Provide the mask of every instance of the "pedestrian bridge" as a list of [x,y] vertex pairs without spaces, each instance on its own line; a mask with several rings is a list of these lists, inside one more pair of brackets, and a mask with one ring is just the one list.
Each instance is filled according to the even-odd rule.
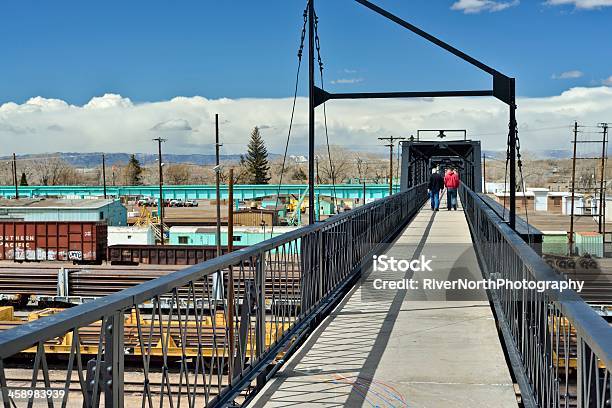
[[[360,280],[296,353],[264,388],[253,405],[257,407],[314,406],[436,407],[441,406],[484,407],[517,407],[517,401],[512,379],[504,355],[486,292],[470,293],[464,301],[460,290],[453,294],[433,289],[416,288],[416,283],[423,284],[423,280],[434,276],[441,281],[458,278],[457,273],[475,279],[481,272],[463,211],[446,211],[444,199],[441,212],[432,212],[427,203],[382,253],[396,259],[417,259],[423,256],[432,260],[432,271],[406,272],[374,272],[370,266]],[[400,282],[404,279],[413,279],[415,289],[401,290],[382,289],[379,279],[389,282]]]
[[[433,276],[439,281],[497,279],[536,281],[562,281],[538,254],[529,232],[511,230],[496,206],[462,185],[460,210],[432,212],[426,204],[427,193],[422,183],[405,191],[251,247],[243,249],[126,290],[0,333],[0,380],[2,400],[7,407],[16,400],[15,387],[63,390],[55,405],[62,406],[267,406],[514,407],[611,407],[612,327],[573,291],[538,290],[431,288],[423,284]],[[432,259],[433,272],[424,268],[413,270],[373,270],[373,254],[403,259]],[[391,288],[388,282],[419,282],[408,289]]]

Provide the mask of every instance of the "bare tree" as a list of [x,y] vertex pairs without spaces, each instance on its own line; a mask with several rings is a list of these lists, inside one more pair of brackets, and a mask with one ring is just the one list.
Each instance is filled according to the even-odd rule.
[[43,156],[31,162],[32,172],[35,180],[37,180],[39,185],[60,185],[81,184],[82,178],[75,169],[63,160],[56,157],[47,157]]
[[362,157],[357,152],[356,157],[356,164],[358,175],[360,182],[364,182],[367,178],[367,176],[369,168],[369,162]]
[[184,164],[174,164],[167,167],[165,171],[164,177],[165,181],[169,184],[176,185],[180,185],[189,184],[191,179],[190,174],[191,174],[189,166]]
[[[333,145],[329,147],[329,153],[326,148],[319,149],[316,153],[320,158],[319,163],[319,177],[323,183],[330,183],[335,180],[336,183],[342,183],[345,179],[350,177],[354,168],[350,158],[351,156],[350,152],[339,146]],[[330,155],[331,157],[331,164],[330,161]]]

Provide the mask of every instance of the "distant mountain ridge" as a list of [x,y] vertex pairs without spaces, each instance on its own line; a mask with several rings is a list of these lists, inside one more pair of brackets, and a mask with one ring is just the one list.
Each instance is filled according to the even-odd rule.
[[[573,154],[571,150],[557,149],[549,149],[547,150],[528,150],[528,152],[534,155],[539,159],[543,160],[548,159],[571,159]],[[500,151],[485,150],[483,153],[488,158],[501,158],[505,157],[505,151],[498,150]]]
[[[103,152],[87,153],[65,152],[58,152],[46,154],[33,154],[17,155],[17,159],[28,160],[49,157],[58,158],[77,168],[94,168],[101,165],[102,156]],[[211,165],[215,165],[215,155],[207,154],[172,154],[163,154],[163,161],[170,164],[185,163],[183,164]],[[132,153],[105,153],[105,161],[107,166],[127,164]],[[150,165],[157,162],[157,154],[145,153],[135,153],[135,155],[142,165]],[[238,153],[233,155],[220,155],[220,162],[237,162],[241,159]],[[269,154],[269,159],[274,159],[281,156],[277,154]],[[0,160],[11,160],[13,156],[3,156]]]

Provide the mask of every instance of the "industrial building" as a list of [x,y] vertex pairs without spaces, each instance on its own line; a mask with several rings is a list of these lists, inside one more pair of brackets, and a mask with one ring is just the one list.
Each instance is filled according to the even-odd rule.
[[[198,245],[207,246],[216,245],[216,227],[200,227],[174,226],[170,228],[169,235],[170,245]],[[298,227],[276,226],[274,228],[268,227],[264,228],[260,227],[234,227],[233,236],[233,244],[236,246],[246,246],[253,245],[268,239],[279,236]],[[227,227],[221,226],[221,246],[227,245],[228,237]]]
[[156,241],[155,234],[151,226],[112,226],[108,228],[108,246],[117,245],[155,245]]
[[76,221],[87,222],[106,221],[109,226],[123,226],[127,225],[127,210],[118,200],[104,199],[78,199],[74,200],[62,199],[53,199],[40,198],[36,199],[0,200],[0,221],[8,219],[13,220],[44,222],[67,222]]

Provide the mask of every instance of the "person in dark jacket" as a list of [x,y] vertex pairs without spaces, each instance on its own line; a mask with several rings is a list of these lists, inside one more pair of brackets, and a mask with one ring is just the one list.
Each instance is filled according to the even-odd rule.
[[440,192],[444,186],[444,180],[438,172],[438,168],[434,168],[428,182],[428,192],[430,196],[431,202],[431,207],[432,211],[439,211],[440,197]]

